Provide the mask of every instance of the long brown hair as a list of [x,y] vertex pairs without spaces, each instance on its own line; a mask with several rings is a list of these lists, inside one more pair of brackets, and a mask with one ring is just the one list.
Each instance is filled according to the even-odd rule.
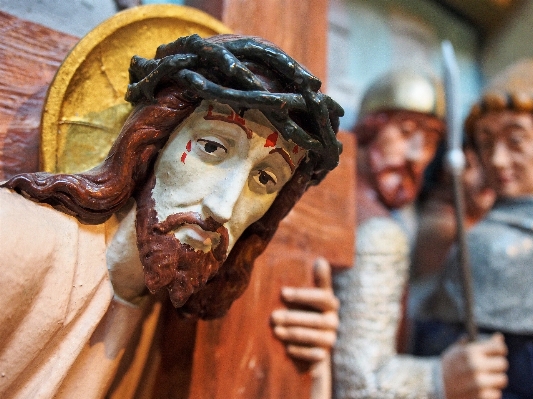
[[158,92],[156,104],[143,104],[135,107],[123,127],[119,136],[113,145],[106,159],[98,166],[85,173],[71,174],[29,173],[18,175],[6,182],[3,186],[10,188],[35,201],[49,204],[61,211],[76,217],[80,222],[88,224],[98,224],[103,222],[122,207],[133,195],[135,190],[144,183],[160,150],[176,127],[194,111],[196,105],[181,98],[179,88],[171,87]]

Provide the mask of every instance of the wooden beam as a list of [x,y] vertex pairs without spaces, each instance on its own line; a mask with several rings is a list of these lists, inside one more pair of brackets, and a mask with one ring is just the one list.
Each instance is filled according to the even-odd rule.
[[76,37],[50,29],[38,24],[24,20],[0,11],[0,23],[2,39],[0,43],[0,109],[0,181],[22,172],[33,172],[39,170],[39,154],[41,113],[48,87],[63,59],[78,40]]

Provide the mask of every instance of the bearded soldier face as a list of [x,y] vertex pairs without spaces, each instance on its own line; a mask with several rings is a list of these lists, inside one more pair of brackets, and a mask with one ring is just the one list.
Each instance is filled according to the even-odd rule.
[[424,171],[435,155],[440,135],[435,129],[430,128],[431,123],[421,123],[426,119],[430,122],[434,118],[430,116],[425,117],[419,116],[417,121],[404,117],[399,113],[389,120],[379,131],[376,137],[369,146],[369,165],[376,189],[386,206],[393,209],[399,208],[415,200],[416,196],[420,190],[423,180]]

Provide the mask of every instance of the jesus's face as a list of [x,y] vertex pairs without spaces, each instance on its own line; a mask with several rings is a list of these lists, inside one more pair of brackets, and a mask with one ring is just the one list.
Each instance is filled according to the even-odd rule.
[[[175,306],[181,306],[191,294],[197,291],[216,273],[239,237],[248,226],[262,217],[270,207],[280,190],[290,179],[306,152],[293,143],[286,142],[259,111],[247,111],[242,118],[233,112],[229,107],[214,103],[204,103],[176,129],[163,150],[155,166],[155,183],[149,199],[153,206],[152,217],[154,223],[144,229],[138,218],[137,229],[145,230],[138,239],[140,254],[145,270],[145,278],[148,288],[153,291],[165,286],[169,289],[171,299]],[[163,241],[156,243],[154,237],[159,237]]]

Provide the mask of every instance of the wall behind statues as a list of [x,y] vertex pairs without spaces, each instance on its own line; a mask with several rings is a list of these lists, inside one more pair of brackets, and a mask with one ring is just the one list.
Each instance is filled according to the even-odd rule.
[[489,79],[509,65],[523,58],[529,58],[533,57],[533,1],[525,1],[513,14],[500,29],[488,38],[482,49],[482,65],[483,71]]
[[105,19],[113,15],[116,11],[115,1],[111,0],[70,0],[66,1],[62,0],[0,0],[0,10],[16,16],[48,27],[71,35],[80,37],[84,35]]
[[[330,23],[327,92],[344,106],[347,115],[340,120],[342,129],[350,129],[354,124],[362,95],[372,81],[392,68],[408,65],[441,74],[440,42],[445,39],[451,40],[457,52],[461,74],[461,85],[465,115],[484,82],[477,59],[478,42],[475,30],[433,2],[422,0],[330,0]],[[114,0],[69,0],[68,8],[62,0],[0,0],[0,10],[72,35],[80,37],[117,11]],[[493,64],[498,65],[502,63],[501,59],[511,58],[514,50],[505,45],[510,41],[515,41],[516,36],[533,35],[527,22],[533,20],[533,4],[528,3],[529,12],[518,20],[524,20],[517,28],[509,28],[505,34],[486,49],[487,69],[494,69]],[[164,3],[186,4],[186,0],[144,0],[143,4]],[[522,40],[523,46],[531,41]]]
[[[104,20],[110,17],[118,11],[114,0],[12,0],[0,0],[0,10],[16,16],[74,36],[82,37]],[[143,0],[142,4],[170,3],[182,5],[185,0]]]
[[143,4],[160,4],[165,3],[172,4],[183,5],[185,4],[185,0],[143,0],[142,3]]
[[343,129],[350,129],[355,122],[361,97],[370,84],[381,75],[396,67],[412,67],[418,70],[426,70],[440,76],[442,72],[440,46],[441,41],[447,39],[451,41],[455,48],[459,64],[464,115],[479,94],[483,81],[478,60],[478,42],[476,30],[442,8],[435,2],[423,0],[330,0],[330,26],[328,72],[328,93],[344,106],[346,113],[340,124]]

